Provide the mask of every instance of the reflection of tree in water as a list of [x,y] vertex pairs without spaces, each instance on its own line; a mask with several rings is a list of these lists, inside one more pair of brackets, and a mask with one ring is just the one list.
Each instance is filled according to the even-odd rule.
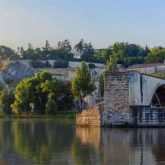
[[11,143],[10,142],[12,138],[11,129],[11,122],[13,121],[9,120],[2,120],[2,122],[0,122],[0,150],[2,150],[7,147],[5,146],[10,143],[11,146]]
[[92,156],[95,154],[95,152],[94,148],[93,148],[90,146],[86,144],[82,144],[80,140],[77,139],[73,142],[72,147],[72,153],[74,164],[80,165],[84,165],[93,164],[92,161],[93,163],[92,157],[94,158],[96,156]]
[[95,164],[99,164],[99,157],[100,159],[99,153],[100,135],[100,128],[85,128],[77,127],[76,130],[76,138],[74,142],[73,141],[72,149],[72,153],[74,164],[82,165]]
[[60,124],[52,120],[51,121],[39,120],[24,120],[26,121],[22,121],[14,122],[13,124],[14,142],[17,153],[18,153],[24,157],[24,158],[28,158],[34,160],[36,163],[41,164],[49,164],[53,160],[51,159],[56,159],[55,154],[56,153],[61,153],[67,151],[71,144],[73,133],[73,127],[67,124]]
[[13,139],[12,126],[13,121],[9,119],[1,119],[0,124],[0,165],[11,165],[13,164],[22,165],[22,164],[27,165],[31,162],[30,161],[24,160],[16,154],[13,143]]

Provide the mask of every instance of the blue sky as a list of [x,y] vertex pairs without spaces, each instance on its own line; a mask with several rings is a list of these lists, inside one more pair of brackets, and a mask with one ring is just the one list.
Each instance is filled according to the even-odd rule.
[[87,42],[92,42],[96,48],[103,48],[109,46],[115,42],[124,41],[141,44],[142,45],[148,44],[150,46],[156,46],[160,45],[165,46],[165,1],[163,0],[0,0],[0,45],[4,44],[15,48],[20,45],[26,46],[30,41],[35,47],[44,45],[45,40],[49,40],[52,46],[56,45],[59,40],[69,39],[73,45],[83,37]]

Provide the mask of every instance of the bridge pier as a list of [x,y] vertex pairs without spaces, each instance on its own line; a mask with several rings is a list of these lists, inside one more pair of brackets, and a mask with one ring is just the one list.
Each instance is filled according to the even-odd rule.
[[102,113],[102,126],[122,126],[126,125],[137,126],[165,126],[165,107],[161,107],[161,105],[165,105],[165,80],[154,77],[149,75],[145,75],[137,72],[105,72],[105,81],[104,106],[104,110]]
[[116,125],[118,126],[128,124],[130,120],[129,109],[129,76],[127,72],[105,72],[105,83],[104,92],[105,90],[104,97],[104,110],[102,113],[102,125],[105,126],[109,126]]

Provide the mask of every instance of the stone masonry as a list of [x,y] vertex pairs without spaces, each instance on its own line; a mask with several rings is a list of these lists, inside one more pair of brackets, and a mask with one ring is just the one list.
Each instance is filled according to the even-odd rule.
[[102,107],[101,109],[97,107],[83,112],[77,116],[77,125],[94,126],[129,126],[161,126],[165,127],[165,112],[164,114],[165,106],[165,79],[163,79],[148,75],[136,72],[111,72],[105,71],[104,92],[104,101],[105,102],[101,103]]
[[129,122],[129,77],[127,72],[105,72],[105,83],[104,91],[105,89],[104,98],[104,110],[102,113],[102,126],[121,125],[123,125]]
[[87,109],[88,110],[85,110],[76,116],[76,125],[79,126],[94,126],[99,127],[103,124],[100,123],[102,122],[101,119],[101,113],[103,109],[103,105],[101,102],[100,104],[95,106],[95,107]]

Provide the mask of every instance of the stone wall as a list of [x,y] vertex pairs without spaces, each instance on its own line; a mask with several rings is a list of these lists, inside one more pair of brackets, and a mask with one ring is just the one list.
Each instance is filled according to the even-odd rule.
[[98,105],[93,108],[89,108],[89,109],[82,112],[76,116],[76,125],[79,126],[96,126],[100,127],[101,125],[101,113],[100,108]]
[[105,76],[104,99],[104,110],[102,113],[102,126],[121,125],[125,124],[129,122],[129,77],[127,72],[116,72],[112,73],[108,72],[105,72]]
[[133,125],[138,126],[149,126],[160,127],[164,127],[165,125],[165,113],[164,108],[156,107],[155,108],[151,107],[149,107],[141,106],[137,107],[136,106],[131,108],[133,117]]

